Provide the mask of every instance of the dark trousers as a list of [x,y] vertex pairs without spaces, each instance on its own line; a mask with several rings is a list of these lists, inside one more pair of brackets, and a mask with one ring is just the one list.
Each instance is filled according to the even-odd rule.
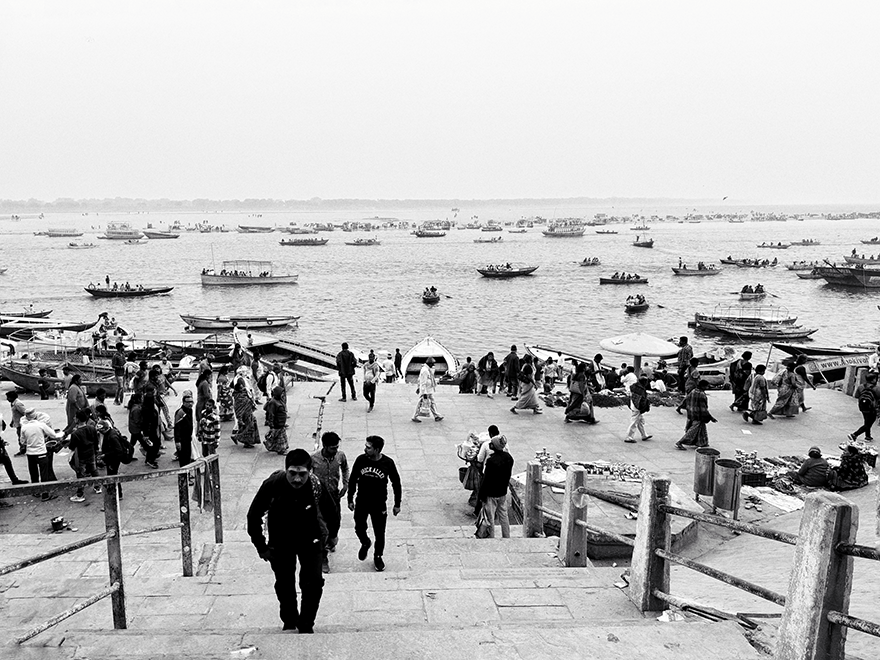
[[872,410],[870,411],[861,411],[863,416],[864,425],[853,433],[853,437],[857,437],[863,433],[865,434],[866,439],[872,439],[871,429],[877,418],[877,410]]
[[367,518],[371,520],[375,538],[374,549],[374,555],[378,557],[383,556],[385,544],[385,533],[387,517],[387,506],[385,502],[377,504],[368,504],[357,501],[354,512],[355,533],[362,544],[367,544],[370,540],[367,530]]
[[53,480],[50,475],[49,462],[47,454],[41,455],[27,455],[28,470],[31,482],[34,483],[47,482]]
[[342,397],[344,400],[347,396],[346,391],[346,384],[347,382],[352,395],[352,399],[355,400],[357,399],[356,392],[353,379],[353,375],[340,375],[340,380]]
[[14,469],[11,459],[8,454],[6,447],[0,444],[0,461],[3,465],[11,482],[15,483],[19,481]]
[[[275,576],[275,590],[279,603],[279,613],[285,628],[296,628],[307,631],[313,627],[322,595],[324,582],[322,571],[322,554],[317,543],[314,548],[301,549],[287,548],[281,550],[273,549],[270,564]],[[302,604],[299,610],[296,586],[296,575],[297,559],[299,559],[300,567],[299,585],[302,596]]]
[[507,382],[507,396],[513,396],[517,395],[518,389],[518,374],[514,373],[511,374],[509,373],[506,380]]
[[177,453],[179,466],[182,467],[187,465],[192,462],[192,440],[190,439],[180,440],[177,449]]
[[328,489],[329,498],[333,505],[332,510],[326,510],[322,507],[321,512],[328,530],[328,544],[335,545],[341,524],[341,500],[338,490],[334,492]]
[[[96,464],[96,460],[94,456],[89,460],[85,461],[81,460],[79,462],[79,467],[77,475],[78,478],[97,477],[99,476]],[[84,493],[83,487],[77,488],[77,496],[82,497]]]
[[155,463],[159,456],[161,445],[158,435],[158,431],[155,433],[141,435],[141,444],[145,447],[146,451],[145,461]]
[[679,393],[685,393],[685,385],[687,377],[687,370],[683,369],[678,371],[678,381],[677,385]]
[[364,397],[370,405],[371,409],[375,403],[376,383],[364,383],[363,388],[363,393]]

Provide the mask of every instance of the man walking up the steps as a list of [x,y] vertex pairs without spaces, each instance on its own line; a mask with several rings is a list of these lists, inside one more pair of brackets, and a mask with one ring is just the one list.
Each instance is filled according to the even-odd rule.
[[341,499],[347,491],[349,480],[349,466],[345,453],[339,449],[341,439],[337,433],[330,431],[324,433],[321,437],[322,449],[312,454],[313,472],[329,495],[333,505],[332,510],[322,510],[322,515],[328,528],[328,539],[324,550],[322,567],[323,573],[330,573],[328,552],[335,552],[341,520]]
[[[247,513],[248,533],[260,557],[269,562],[275,575],[275,591],[279,602],[284,631],[297,629],[300,634],[312,633],[323,590],[324,581],[321,566],[327,530],[320,510],[333,506],[318,479],[311,473],[312,459],[305,449],[294,449],[285,456],[285,468],[270,475],[260,487]],[[297,559],[300,564],[299,584],[302,595],[301,608],[297,608],[296,575]],[[263,533],[263,517],[267,514],[268,544]]]
[[400,478],[394,461],[389,457],[382,454],[384,439],[379,436],[373,435],[366,438],[364,453],[355,460],[349,482],[348,499],[348,508],[354,512],[355,532],[362,545],[358,553],[359,560],[365,560],[372,544],[367,532],[367,518],[371,520],[375,537],[374,556],[374,565],[376,570],[382,572],[385,568],[383,557],[387,516],[387,487],[390,479],[394,496],[393,516],[397,516],[400,512],[402,493]]

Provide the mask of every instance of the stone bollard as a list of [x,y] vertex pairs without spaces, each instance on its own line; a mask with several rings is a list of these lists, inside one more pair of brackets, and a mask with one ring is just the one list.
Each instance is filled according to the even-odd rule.
[[577,521],[587,522],[587,495],[578,490],[586,485],[586,471],[583,466],[568,466],[566,473],[564,504],[562,514],[559,554],[566,567],[584,567],[588,565],[587,552],[588,537],[586,528],[577,524]]
[[658,548],[669,551],[670,547],[670,530],[667,515],[659,509],[659,505],[667,503],[670,480],[668,476],[646,473],[643,478],[641,495],[638,513],[636,537],[632,555],[629,597],[642,612],[664,610],[668,608],[667,604],[653,595],[654,588],[669,594],[670,572],[668,562],[655,554],[654,550]]
[[541,464],[537,461],[531,461],[527,464],[525,490],[523,508],[523,534],[525,538],[530,538],[543,535],[543,513],[536,508],[542,505],[542,485],[536,482],[542,478]]
[[832,610],[847,614],[852,583],[853,558],[835,551],[839,543],[854,543],[858,526],[858,508],[840,495],[829,493],[813,493],[806,498],[800,526],[785,608],[777,640],[776,660],[845,660],[846,627],[828,622],[827,615]]

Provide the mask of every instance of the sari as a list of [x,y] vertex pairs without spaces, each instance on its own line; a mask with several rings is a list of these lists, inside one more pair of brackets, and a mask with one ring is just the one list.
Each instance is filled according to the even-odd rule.
[[459,387],[459,394],[473,394],[477,384],[477,375],[476,366],[472,361],[463,368],[464,374]]
[[769,393],[766,379],[763,375],[755,373],[752,378],[751,384],[748,389],[749,401],[749,406],[748,410],[744,412],[744,416],[750,418],[755,422],[763,422],[767,417],[767,405],[769,398]]
[[519,397],[514,407],[515,410],[527,409],[538,410],[540,406],[536,391],[536,383],[533,369],[530,364],[525,364],[522,369],[521,373]]
[[780,375],[777,391],[777,399],[773,406],[769,411],[769,415],[777,415],[781,414],[790,417],[797,415],[799,410],[799,406],[796,377],[792,371],[787,370]]
[[234,441],[242,444],[247,447],[252,447],[261,442],[256,418],[254,412],[256,405],[246,389],[233,391],[234,407],[237,429],[233,434]]
[[697,387],[688,393],[684,402],[687,413],[688,423],[684,436],[676,444],[700,447],[705,447],[709,445],[707,429],[707,424],[712,418],[708,409],[708,401],[704,392]]

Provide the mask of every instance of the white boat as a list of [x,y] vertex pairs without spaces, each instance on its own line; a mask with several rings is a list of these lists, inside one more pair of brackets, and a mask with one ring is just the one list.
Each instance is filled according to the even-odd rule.
[[296,284],[298,274],[275,274],[272,261],[246,260],[223,261],[220,272],[213,269],[204,269],[201,275],[201,281],[203,286],[232,285],[259,285]]
[[107,228],[104,235],[99,235],[98,239],[119,240],[136,240],[141,238],[145,235],[140,231],[133,228],[130,223],[126,222],[113,221],[108,223]]
[[404,375],[417,375],[429,356],[435,359],[435,375],[439,376],[448,373],[452,373],[458,370],[459,363],[457,358],[439,342],[431,337],[427,337],[411,348],[402,357],[401,370]]
[[64,237],[71,238],[81,237],[84,233],[72,228],[48,228],[44,235],[50,238],[60,238]]
[[264,316],[206,316],[186,315],[180,314],[182,320],[191,328],[197,331],[222,330],[234,329],[238,327],[245,328],[280,328],[298,324],[299,316],[286,315]]

